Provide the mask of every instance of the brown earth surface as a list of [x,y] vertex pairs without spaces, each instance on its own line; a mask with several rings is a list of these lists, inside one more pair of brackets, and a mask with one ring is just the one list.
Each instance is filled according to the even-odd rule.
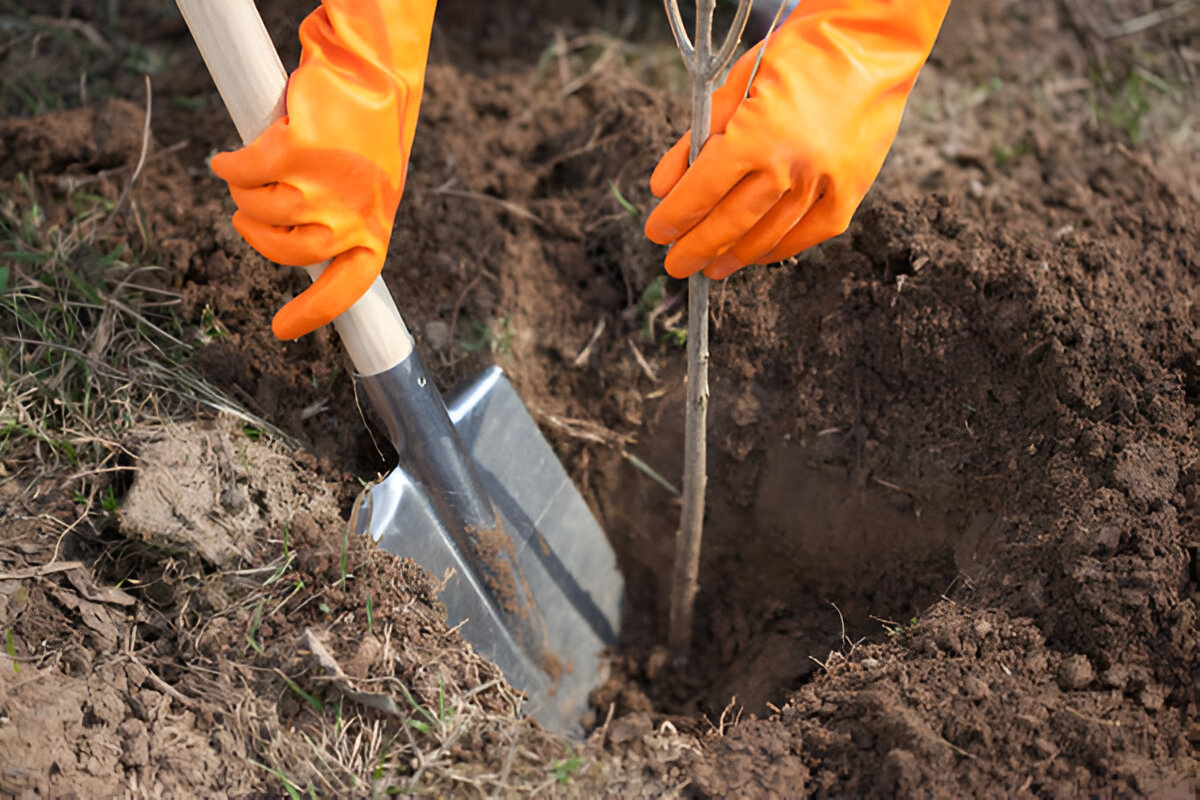
[[[264,262],[231,229],[229,199],[202,159],[237,140],[178,21],[149,5],[123,34],[174,45],[154,85],[155,101],[152,152],[133,192],[145,215],[117,222],[131,242],[152,240],[190,328],[217,327],[194,351],[193,366],[238,403],[301,444],[299,452],[250,437],[226,417],[137,430],[125,443],[141,471],[116,483],[121,512],[79,517],[69,479],[42,481],[35,497],[8,480],[0,494],[0,615],[21,671],[0,669],[0,794],[279,795],[280,776],[327,794],[422,786],[444,793],[682,794],[692,796],[1195,796],[1200,789],[1200,673],[1197,401],[1200,397],[1200,240],[1193,12],[1127,34],[1113,28],[1150,10],[1127,2],[1117,14],[995,0],[955,5],[884,172],[847,234],[779,267],[747,269],[714,289],[710,477],[695,656],[686,671],[672,669],[662,648],[677,502],[626,455],[677,482],[682,450],[683,352],[671,336],[683,307],[680,282],[654,287],[662,257],[615,194],[648,213],[646,175],[687,121],[657,5],[445,2],[441,6],[412,168],[385,275],[434,376],[445,387],[493,362],[505,368],[611,538],[627,581],[629,615],[613,678],[594,692],[595,731],[565,777],[564,743],[515,717],[513,696],[443,623],[427,575],[354,541],[343,547],[344,520],[359,485],[394,463],[362,418],[336,337],[329,329],[287,345],[271,338],[268,319],[306,280]],[[23,172],[49,214],[66,214],[65,182],[103,175],[92,188],[115,199],[140,151],[141,80],[128,74],[113,81],[115,99],[0,124],[0,179],[11,196]],[[261,4],[289,64],[304,3]],[[413,708],[436,709],[450,695],[481,725],[432,723]],[[387,751],[382,741],[400,742],[371,785],[351,788],[350,771]],[[152,508],[173,485],[196,491]],[[1161,90],[1137,70],[1181,81]]]

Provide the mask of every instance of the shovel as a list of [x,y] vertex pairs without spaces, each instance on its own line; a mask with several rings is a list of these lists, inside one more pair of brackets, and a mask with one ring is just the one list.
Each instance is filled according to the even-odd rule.
[[[455,389],[443,400],[413,346],[413,341],[381,276],[361,299],[333,322],[375,409],[384,420],[401,463],[359,498],[350,522],[353,532],[371,535],[383,550],[411,559],[446,584],[439,598],[447,609],[448,620],[478,652],[498,665],[511,685],[528,695],[525,710],[550,730],[579,739],[591,689],[606,677],[602,651],[617,641],[625,586],[606,537],[503,372],[495,366]],[[244,143],[251,141],[283,113],[287,75],[252,0],[178,0],[178,5]],[[307,267],[314,281],[325,265]]]

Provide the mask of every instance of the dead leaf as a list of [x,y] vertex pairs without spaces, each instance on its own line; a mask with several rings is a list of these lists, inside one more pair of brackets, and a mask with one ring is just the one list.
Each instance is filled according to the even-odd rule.
[[67,608],[78,612],[84,624],[95,633],[102,641],[104,649],[110,649],[116,646],[120,636],[119,629],[112,619],[109,610],[101,604],[94,603],[60,587],[52,587],[49,592],[60,604]]
[[77,561],[70,561],[66,562],[56,562],[0,574],[0,580],[21,580],[50,574],[78,569],[84,567],[84,563]]
[[348,698],[363,705],[400,717],[405,716],[390,695],[362,691],[355,688],[352,681],[315,633],[310,629],[306,629],[301,639],[300,646],[310,651],[321,667],[325,669],[331,682]]
[[99,587],[95,584],[89,571],[84,568],[66,571],[66,576],[75,589],[84,597],[92,601],[128,607],[133,606],[136,602],[135,598],[115,587]]

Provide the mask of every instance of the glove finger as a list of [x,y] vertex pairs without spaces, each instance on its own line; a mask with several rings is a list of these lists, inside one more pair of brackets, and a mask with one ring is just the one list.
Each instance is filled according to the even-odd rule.
[[[711,111],[710,134],[723,134],[730,119],[743,99],[755,62],[757,47],[736,61],[724,84],[714,92]],[[687,131],[663,156],[655,168],[650,179],[651,192],[658,198],[663,198],[672,190],[687,170],[691,143],[691,131]]]
[[312,221],[304,219],[305,201],[303,193],[293,185],[285,183],[273,183],[265,186],[250,188],[230,185],[230,193],[239,211],[248,217],[269,226],[292,227]]
[[739,149],[732,147],[723,134],[710,138],[693,164],[646,220],[645,235],[656,244],[669,244],[684,235],[709,214],[712,210],[746,175],[751,169]]
[[856,204],[847,205],[832,187],[828,187],[824,194],[814,202],[811,209],[799,221],[779,242],[774,248],[753,261],[759,264],[770,264],[789,258],[813,246],[843,233],[848,226]]
[[705,268],[705,275],[711,279],[721,280],[745,266],[757,263],[772,263],[763,260],[798,223],[810,209],[815,198],[819,195],[817,183],[809,181],[788,191],[759,221],[720,256]]
[[650,178],[650,187],[653,194],[660,199],[666,196],[675,186],[687,170],[690,152],[691,132],[689,131],[680,138],[673,147],[669,149],[656,166]]
[[275,121],[251,143],[235,151],[218,153],[210,160],[210,166],[214,173],[230,185],[246,188],[258,187],[281,180],[284,171],[281,163],[282,154],[289,151],[286,139],[288,132],[286,117]]
[[665,260],[666,271],[675,278],[684,278],[707,266],[726,251],[756,225],[762,217],[773,209],[786,191],[770,174],[758,173],[746,177],[716,205],[708,216],[677,241],[668,253]]
[[279,227],[265,224],[239,211],[233,215],[233,226],[252,247],[269,260],[282,265],[298,267],[321,263],[348,249],[344,244],[340,245],[328,226],[313,223],[294,227]]
[[738,58],[730,70],[723,84],[714,91],[712,100],[710,130],[713,134],[724,133],[730,120],[740,104],[747,96],[747,92],[756,63],[757,54],[762,45],[760,43]]
[[293,340],[327,324],[344,312],[364,294],[381,271],[383,258],[372,250],[359,247],[346,252],[334,259],[313,284],[279,310],[273,319],[272,330],[276,337],[285,341]]

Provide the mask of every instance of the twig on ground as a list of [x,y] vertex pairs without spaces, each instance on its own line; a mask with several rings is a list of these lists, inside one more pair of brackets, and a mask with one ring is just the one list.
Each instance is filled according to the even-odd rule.
[[555,35],[554,49],[558,67],[560,84],[565,85],[571,80],[571,70],[568,58],[568,47],[566,38],[561,28],[556,28]]
[[573,438],[596,443],[621,448],[633,442],[635,438],[631,435],[618,433],[597,423],[587,420],[559,416],[538,411],[535,416]]
[[[125,165],[109,168],[85,175],[77,175],[69,174],[57,176],[55,180],[55,186],[65,194],[70,194],[77,190],[94,183],[99,182],[137,168],[139,164]],[[156,149],[155,155],[146,157],[144,164],[154,163],[171,154],[176,153],[186,148],[191,142],[187,139],[183,139],[169,146]],[[150,289],[154,291],[165,291],[160,289]]]
[[51,563],[4,573],[0,573],[0,580],[24,580],[84,567],[83,562],[75,561]]
[[134,170],[130,178],[126,183],[108,216],[97,230],[97,237],[106,232],[122,209],[145,164],[148,152],[151,135],[152,101],[152,89],[149,75],[144,75],[146,100],[141,148]]
[[1101,26],[1097,29],[1097,33],[1105,39],[1113,39],[1140,33],[1184,15],[1196,7],[1195,0],[1179,0],[1173,5],[1146,13],[1128,20],[1120,24]]
[[[730,712],[734,709],[737,704],[737,698],[735,694],[723,710],[720,716],[717,731],[718,735],[723,737],[725,730],[731,723],[727,721]],[[741,718],[742,708],[738,707],[732,724],[736,724]]]
[[453,346],[457,339],[457,327],[460,314],[467,297],[486,273],[486,271],[481,271],[470,280],[456,299],[449,326],[448,340],[450,344],[449,348],[450,352],[449,366],[454,366],[460,358],[458,349]]
[[665,489],[676,498],[681,497],[681,492],[665,478],[641,459],[633,454],[623,450],[622,455],[631,464]]
[[615,702],[610,702],[608,708],[605,720],[597,731],[596,740],[601,747],[605,743],[608,733],[609,728],[613,719],[615,711]]
[[547,227],[545,222],[539,217],[524,207],[514,202],[478,192],[451,188],[448,184],[432,190],[437,194],[470,199],[498,206],[514,216],[534,223],[543,229]]
[[51,27],[59,30],[76,33],[106,55],[112,56],[118,51],[107,41],[91,23],[80,19],[70,18],[59,18],[42,15],[34,15],[29,17],[29,23]]
[[601,54],[585,73],[570,81],[559,90],[560,96],[565,98],[578,91],[589,83],[602,72],[607,65],[612,62],[619,51],[619,43],[614,42],[604,49]]
[[587,361],[591,353],[593,347],[596,343],[606,327],[606,320],[602,317],[597,323],[594,330],[585,346],[573,360],[572,365],[577,368],[583,366]]
[[632,340],[627,340],[627,343],[643,373],[653,382],[658,383],[658,378],[656,371],[652,368],[636,345]]
[[128,637],[124,644],[124,657],[141,667],[146,672],[146,676],[156,688],[179,702],[186,707],[193,707],[197,704],[195,700],[187,696],[161,678],[150,667],[140,660],[133,650],[134,635],[131,628]]
[[1103,726],[1115,728],[1121,727],[1122,723],[1118,720],[1108,720],[1084,714],[1064,702],[1058,708],[1084,721]]
[[[142,665],[146,670],[148,678],[158,689],[176,700],[186,707],[193,707],[197,702],[183,694],[160,677],[155,672],[144,665]],[[136,657],[132,657],[134,661],[137,661]]]

